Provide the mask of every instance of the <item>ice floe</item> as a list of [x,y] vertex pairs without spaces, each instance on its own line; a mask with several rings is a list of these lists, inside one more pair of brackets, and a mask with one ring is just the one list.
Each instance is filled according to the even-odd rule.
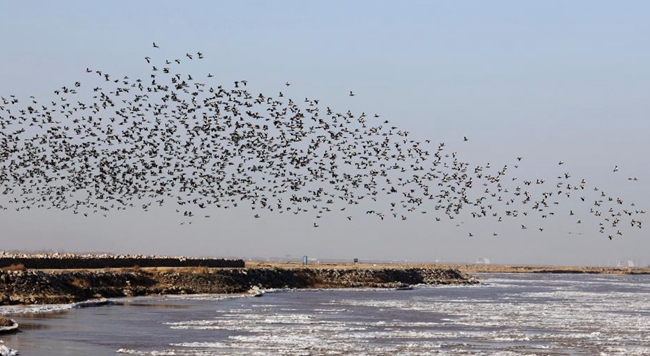
[[15,356],[19,354],[17,350],[10,348],[4,345],[4,343],[1,339],[0,342],[0,356]]

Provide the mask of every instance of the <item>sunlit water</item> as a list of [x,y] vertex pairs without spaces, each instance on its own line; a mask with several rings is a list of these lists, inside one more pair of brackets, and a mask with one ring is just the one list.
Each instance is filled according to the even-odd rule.
[[[650,276],[565,275],[555,274],[482,274],[483,284],[475,286],[417,287],[413,290],[345,290],[285,291],[267,294],[261,298],[246,297],[230,298],[206,296],[139,298],[120,300],[118,305],[89,308],[72,308],[61,306],[59,312],[13,315],[21,324],[23,332],[0,336],[7,346],[19,350],[22,355],[286,355],[632,355],[650,355]],[[21,309],[2,307],[0,312],[26,312]]]

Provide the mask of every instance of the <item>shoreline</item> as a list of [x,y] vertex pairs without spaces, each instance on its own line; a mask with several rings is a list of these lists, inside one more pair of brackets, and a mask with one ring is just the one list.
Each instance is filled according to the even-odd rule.
[[491,273],[553,273],[637,275],[650,273],[650,268],[558,266],[493,265],[425,263],[313,263],[305,266],[296,262],[275,262],[249,261],[241,268],[179,267],[135,267],[88,269],[14,269],[8,268],[0,269],[0,305],[37,305],[77,303],[96,299],[141,296],[204,294],[219,294],[230,295],[246,293],[252,289],[310,289],[333,288],[404,288],[414,284],[437,285],[455,284],[466,285],[479,283],[480,277],[472,274]]
[[286,269],[307,267],[310,268],[337,268],[341,269],[350,268],[380,269],[384,268],[391,269],[426,268],[449,269],[455,269],[461,272],[470,274],[473,273],[569,273],[604,274],[631,274],[635,275],[644,274],[650,274],[650,267],[610,267],[588,266],[559,266],[541,265],[493,264],[473,264],[451,263],[368,263],[336,262],[314,263],[304,266],[300,263],[296,262],[283,263],[279,262],[249,261],[245,263],[247,268],[286,268]]
[[241,268],[222,268],[191,267],[187,268],[135,268],[88,270],[26,270],[0,271],[0,305],[64,304],[75,303],[94,299],[107,298],[162,295],[213,294],[234,294],[245,293],[253,289],[308,289],[331,288],[398,288],[416,284],[437,285],[462,285],[479,283],[476,279],[456,269],[432,268],[377,268],[373,269],[359,268],[271,268],[263,267]]

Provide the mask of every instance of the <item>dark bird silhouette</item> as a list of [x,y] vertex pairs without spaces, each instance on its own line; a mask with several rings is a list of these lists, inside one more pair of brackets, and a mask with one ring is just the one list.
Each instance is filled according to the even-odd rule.
[[[255,209],[254,219],[266,214],[306,214],[326,222],[325,215],[335,212],[351,221],[354,214],[365,211],[369,219],[406,221],[410,214],[435,223],[450,219],[460,226],[469,219],[482,219],[504,224],[511,223],[526,229],[521,217],[535,217],[545,222],[557,216],[592,216],[598,232],[612,238],[628,229],[641,229],[641,211],[632,204],[589,184],[585,179],[576,179],[565,168],[549,177],[527,177],[520,173],[529,160],[513,159],[518,175],[514,175],[511,161],[498,165],[470,163],[443,142],[414,140],[409,131],[373,114],[348,110],[337,111],[313,98],[296,100],[281,92],[277,96],[253,91],[254,83],[244,79],[228,83],[218,83],[212,74],[186,73],[184,66],[188,61],[146,57],[145,74],[137,79],[86,67],[87,80],[74,79],[54,90],[51,98],[41,101],[32,96],[24,101],[14,95],[0,97],[0,189],[4,195],[0,211],[10,207],[24,212],[35,208],[71,211],[80,216],[137,208],[147,210],[172,205],[183,220],[214,216],[201,209]],[[198,59],[204,59],[203,53],[195,52]]]

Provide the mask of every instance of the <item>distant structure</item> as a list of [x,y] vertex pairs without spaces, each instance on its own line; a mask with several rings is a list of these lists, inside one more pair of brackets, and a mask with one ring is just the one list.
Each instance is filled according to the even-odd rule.
[[617,265],[617,267],[623,267],[634,268],[635,266],[635,265],[634,261],[630,260],[626,260],[628,261],[619,261]]
[[488,265],[491,264],[490,259],[485,257],[481,257],[483,258],[477,258],[475,263],[478,264]]
[[308,256],[304,255],[306,256],[303,256],[302,263],[303,265],[307,265],[308,263]]

